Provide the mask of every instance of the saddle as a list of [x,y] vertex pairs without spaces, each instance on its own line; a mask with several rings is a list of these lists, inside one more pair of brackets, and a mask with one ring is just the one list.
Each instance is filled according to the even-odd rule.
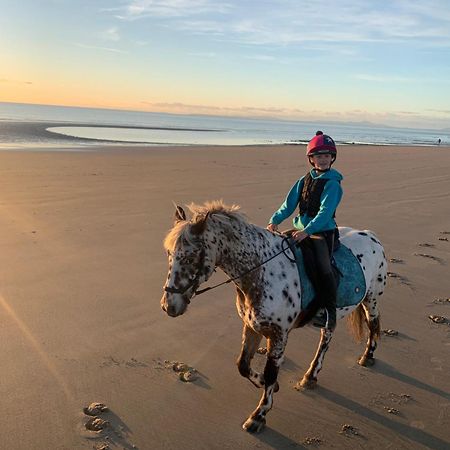
[[[366,291],[366,284],[364,274],[361,266],[357,258],[348,247],[341,243],[332,255],[332,265],[337,284],[337,308],[343,308],[358,305],[362,300]],[[301,250],[292,239],[290,241],[290,250],[294,253],[300,280],[300,284],[302,291],[302,310],[306,309],[315,296],[315,291],[314,286],[305,269],[305,264],[311,264],[311,262],[306,261]]]

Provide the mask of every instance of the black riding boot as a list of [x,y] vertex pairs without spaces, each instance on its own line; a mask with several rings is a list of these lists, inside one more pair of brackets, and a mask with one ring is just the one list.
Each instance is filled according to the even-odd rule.
[[326,312],[326,316],[323,316],[322,320],[314,321],[313,325],[322,328],[326,328],[333,332],[336,327],[336,309],[337,287],[335,278],[332,272],[326,274],[322,274],[320,277],[320,292],[321,306],[325,308]]

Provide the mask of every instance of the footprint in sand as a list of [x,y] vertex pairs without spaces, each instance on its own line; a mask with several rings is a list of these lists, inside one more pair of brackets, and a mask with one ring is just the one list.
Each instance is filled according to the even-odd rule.
[[353,426],[349,424],[344,424],[339,432],[339,433],[344,435],[347,436],[360,436],[360,434],[356,427]]
[[307,437],[302,441],[303,445],[312,445],[317,446],[322,444],[322,439],[318,437]]
[[[110,444],[116,447],[135,449],[138,448],[133,444],[127,441],[127,435],[129,431],[128,427],[114,414],[110,412],[109,408],[105,404],[98,402],[94,402],[83,408],[84,415],[83,422],[83,429],[82,434],[85,438],[105,441],[106,439],[110,442],[99,442],[93,445],[93,448],[97,450],[109,450]],[[99,416],[104,414],[105,418]]]
[[83,412],[87,415],[92,416],[96,416],[104,412],[108,412],[108,408],[105,404],[101,403],[96,402],[92,403],[83,409]]
[[400,275],[394,272],[387,272],[387,276],[391,278],[395,278],[399,280],[400,282],[400,283],[410,286],[411,284],[407,278]]
[[450,325],[450,320],[443,316],[435,315],[429,315],[428,318],[435,323],[440,324],[446,324]]
[[391,258],[390,257],[389,262],[398,264],[402,264],[405,262],[401,259],[395,258]]
[[432,303],[437,304],[441,304],[450,305],[450,298],[443,298],[439,297],[435,299],[434,299]]
[[399,332],[397,330],[389,329],[386,329],[382,330],[382,333],[387,336],[398,336]]
[[104,430],[110,426],[109,422],[99,417],[95,416],[93,417],[92,417],[86,422],[85,427],[87,430],[96,432],[100,432]]
[[447,241],[448,243],[448,238],[446,237],[439,237],[438,240],[441,241]]
[[419,243],[418,246],[423,247],[435,247],[435,245],[430,243]]
[[412,255],[417,256],[418,256],[430,259],[435,261],[443,265],[444,263],[442,259],[438,257],[431,255],[423,253],[415,253]]
[[181,381],[186,382],[192,382],[198,379],[200,376],[199,372],[194,368],[190,366],[183,362],[175,361],[164,360],[164,363],[160,362],[162,361],[158,359],[154,360],[158,365],[154,367],[157,369],[173,370],[174,372],[178,373],[178,377]]

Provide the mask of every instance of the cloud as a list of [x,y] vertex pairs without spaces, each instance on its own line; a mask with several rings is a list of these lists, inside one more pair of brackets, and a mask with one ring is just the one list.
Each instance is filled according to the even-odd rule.
[[361,80],[382,83],[396,83],[415,82],[419,80],[412,78],[391,75],[383,75],[361,74],[354,74],[353,78]]
[[74,43],[73,45],[83,48],[95,50],[99,50],[104,51],[118,53],[127,53],[126,51],[114,48],[98,46],[95,46],[86,44],[78,43]]
[[212,52],[193,52],[188,55],[191,56],[203,58],[214,58],[217,56],[216,53]]
[[231,0],[224,2],[217,0],[133,0],[124,5],[116,16],[123,20],[164,20],[164,25],[178,31],[194,34],[222,35],[225,40],[242,44],[257,45],[296,46],[311,43],[328,43],[334,47],[338,44],[348,44],[346,52],[351,52],[353,47],[365,42],[397,43],[410,44],[412,39],[416,45],[438,46],[447,45],[450,39],[450,3],[446,0],[429,0],[425,2],[417,0],[398,0],[381,4],[359,0],[310,0],[306,3],[295,0],[273,0],[269,2],[262,2]]
[[99,37],[103,39],[104,40],[116,42],[120,40],[120,38],[119,31],[117,27],[111,27],[99,33]]
[[257,117],[287,117],[304,113],[300,109],[294,108],[296,109],[269,106],[265,107],[241,106],[231,107],[196,104],[187,104],[179,102],[153,102],[143,101],[140,103],[153,109],[163,112],[181,113],[188,114],[205,114],[234,116]]
[[0,83],[6,83],[17,84],[21,84],[30,85],[34,83],[30,81],[18,80],[14,79],[10,79],[2,78],[1,80],[0,78]]
[[117,18],[124,20],[134,20],[143,19],[151,17],[161,17],[165,18],[184,17],[213,13],[218,14],[224,13],[232,7],[229,3],[212,0],[133,0],[126,5],[120,14],[116,15]]
[[450,110],[446,110],[432,109],[427,109],[425,110],[433,113],[447,114],[450,114]]

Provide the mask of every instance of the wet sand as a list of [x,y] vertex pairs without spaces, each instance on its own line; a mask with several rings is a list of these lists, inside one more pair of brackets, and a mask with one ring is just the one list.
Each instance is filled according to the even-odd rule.
[[[380,303],[383,334],[375,354],[377,361],[373,368],[359,367],[356,362],[365,345],[353,343],[342,320],[339,324],[314,391],[299,392],[292,388],[308,367],[316,349],[320,331],[310,327],[292,332],[279,378],[280,385],[265,431],[255,436],[241,431],[241,423],[259,402],[260,392],[238,373],[235,363],[240,347],[242,325],[234,306],[234,289],[228,285],[194,299],[185,315],[172,320],[160,308],[159,302],[167,272],[167,260],[161,243],[172,223],[173,201],[182,204],[217,199],[239,204],[252,222],[263,226],[295,180],[307,170],[303,146],[276,146],[272,147],[156,148],[103,148],[81,152],[0,152],[0,322],[2,374],[0,381],[1,414],[0,422],[2,449],[88,449],[95,448],[182,449],[269,449],[302,448],[347,449],[351,448],[444,449],[450,444],[450,324],[429,317],[450,317],[450,149],[446,147],[399,147],[341,146],[336,168],[344,174],[344,197],[336,218],[340,225],[373,230],[383,243],[390,262],[388,284]],[[89,430],[84,427],[90,416],[82,410],[93,402],[102,402],[109,408],[98,416],[109,423],[103,432]],[[172,363],[183,362],[197,371],[194,381],[182,382]],[[261,368],[264,356],[257,355],[254,363]],[[219,272],[210,283],[225,279]]]

